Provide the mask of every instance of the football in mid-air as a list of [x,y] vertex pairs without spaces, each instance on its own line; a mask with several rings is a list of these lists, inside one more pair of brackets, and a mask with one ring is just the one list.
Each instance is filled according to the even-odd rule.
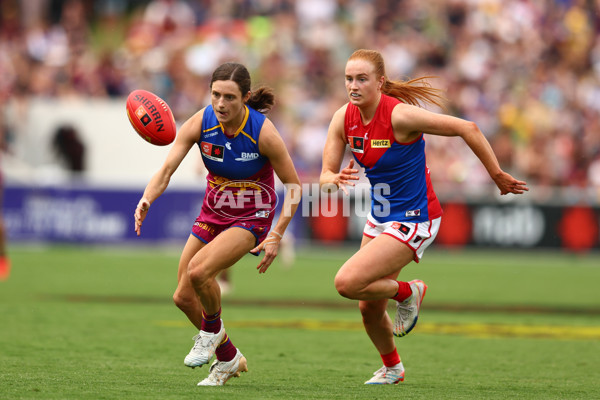
[[176,135],[176,124],[171,110],[167,103],[155,94],[145,90],[135,90],[127,96],[126,108],[129,121],[140,137],[154,145],[160,146],[164,146],[172,143]]

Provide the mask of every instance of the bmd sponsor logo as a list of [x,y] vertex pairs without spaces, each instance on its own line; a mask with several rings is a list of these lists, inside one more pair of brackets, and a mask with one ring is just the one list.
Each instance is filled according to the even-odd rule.
[[235,157],[235,161],[241,161],[243,162],[255,160],[259,158],[260,156],[260,154],[255,152],[241,152],[240,157],[236,158]]

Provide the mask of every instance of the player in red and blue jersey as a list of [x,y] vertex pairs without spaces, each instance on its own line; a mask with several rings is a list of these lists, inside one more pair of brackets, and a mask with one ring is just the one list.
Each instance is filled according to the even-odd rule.
[[[442,216],[442,209],[433,189],[426,163],[424,134],[461,137],[481,161],[503,195],[509,193],[520,194],[528,190],[525,182],[516,180],[501,169],[490,145],[476,124],[459,118],[431,112],[419,107],[420,103],[431,103],[440,106],[443,98],[438,90],[423,84],[423,77],[408,82],[390,81],[386,76],[383,58],[379,52],[371,50],[356,50],[346,63],[345,80],[349,102],[339,109],[332,118],[323,154],[323,161],[320,183],[324,190],[341,189],[347,194],[347,186],[354,186],[353,180],[359,179],[352,159],[345,168],[340,169],[347,144],[357,163],[363,167],[371,185],[372,204],[363,233],[361,248],[340,269],[335,278],[336,289],[343,297],[358,300],[365,330],[378,351],[384,364],[365,384],[395,384],[404,380],[404,368],[392,337],[406,335],[414,328],[427,287],[421,280],[406,282],[397,280],[401,269],[412,261],[419,262],[425,250],[433,241],[438,231]],[[389,298],[396,301],[396,315],[393,324],[386,310]]]
[[[172,175],[193,146],[198,145],[207,171],[207,186],[201,212],[194,224],[179,261],[178,286],[173,297],[175,303],[199,330],[194,346],[183,362],[191,368],[207,364],[216,353],[216,359],[210,369],[208,377],[200,382],[199,386],[219,386],[248,369],[246,359],[227,336],[221,317],[221,291],[216,279],[218,274],[232,266],[248,252],[258,255],[263,249],[265,254],[258,266],[259,273],[264,273],[277,255],[280,241],[298,205],[301,195],[300,182],[291,158],[281,137],[272,122],[261,113],[269,111],[275,102],[271,88],[262,87],[252,92],[249,72],[242,64],[225,62],[214,71],[211,80],[211,104],[198,112],[183,124],[164,164],[152,178],[135,210],[135,229],[138,234],[151,204],[165,191]],[[287,188],[280,215],[274,228],[270,231],[277,199],[274,186],[274,172]]]

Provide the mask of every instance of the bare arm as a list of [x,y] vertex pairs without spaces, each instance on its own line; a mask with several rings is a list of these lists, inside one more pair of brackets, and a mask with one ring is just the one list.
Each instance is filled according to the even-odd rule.
[[346,185],[354,186],[355,184],[350,180],[358,180],[358,170],[353,168],[354,164],[354,160],[350,161],[348,166],[340,171],[341,163],[345,152],[346,142],[344,132],[344,122],[346,105],[335,112],[329,127],[326,141],[323,152],[322,161],[322,170],[320,176],[320,185],[323,190],[327,191],[331,191],[334,185],[335,189],[340,188],[347,195]]
[[392,123],[396,140],[406,143],[416,139],[421,132],[441,136],[460,136],[482,163],[500,190],[501,195],[509,193],[520,194],[528,190],[526,182],[517,180],[502,170],[490,144],[475,123],[451,116],[431,112],[416,106],[404,104],[397,104],[392,114]]
[[252,250],[253,253],[258,253],[264,249],[265,254],[257,268],[260,273],[264,273],[277,255],[279,243],[297,208],[300,202],[301,196],[301,190],[300,181],[288,151],[278,131],[270,120],[266,119],[263,125],[259,138],[259,149],[262,155],[266,156],[269,160],[275,172],[286,188],[286,192],[282,207],[282,211],[275,226],[267,238]]
[[170,181],[171,177],[191,148],[200,138],[202,119],[204,110],[201,110],[184,123],[180,129],[173,146],[170,150],[165,161],[158,171],[153,175],[144,192],[137,206],[134,214],[135,222],[135,230],[138,236],[141,234],[141,229],[142,223],[146,216],[150,206],[166,189]]

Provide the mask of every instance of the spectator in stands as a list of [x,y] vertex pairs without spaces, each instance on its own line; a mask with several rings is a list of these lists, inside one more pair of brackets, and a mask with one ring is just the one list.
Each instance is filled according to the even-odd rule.
[[[278,126],[294,145],[301,144],[307,115],[326,106],[339,91],[334,79],[342,72],[335,68],[356,48],[378,48],[387,59],[390,77],[431,75],[438,77],[434,84],[445,89],[454,102],[452,114],[479,122],[489,141],[506,155],[507,143],[513,156],[503,158],[504,167],[535,185],[571,186],[573,176],[580,186],[596,185],[588,171],[600,148],[597,122],[600,118],[600,41],[596,32],[598,6],[595,2],[542,0],[538,1],[505,0],[499,8],[487,2],[456,0],[447,2],[383,1],[372,2],[356,1],[295,2],[291,0],[259,2],[161,0],[120,2],[110,25],[95,23],[107,13],[92,11],[108,7],[109,2],[72,0],[59,2],[5,0],[0,15],[0,98],[10,101],[17,91],[29,96],[51,98],[71,96],[94,97],[121,96],[140,86],[157,93],[170,103],[178,120],[185,120],[208,95],[203,90],[208,75],[223,58],[247,61],[252,73],[283,95],[275,113],[281,117]],[[432,138],[427,145],[430,158],[446,158],[453,167],[441,170],[432,179],[467,191],[483,182],[485,173],[469,153],[441,138]],[[315,182],[315,162],[302,156],[298,165],[300,174]],[[100,46],[108,28],[112,35],[126,31],[121,40],[111,40],[113,47]],[[538,143],[544,144],[536,153],[535,165],[524,161]],[[536,169],[538,165],[556,165],[540,174]],[[566,145],[579,150],[554,152]]]

